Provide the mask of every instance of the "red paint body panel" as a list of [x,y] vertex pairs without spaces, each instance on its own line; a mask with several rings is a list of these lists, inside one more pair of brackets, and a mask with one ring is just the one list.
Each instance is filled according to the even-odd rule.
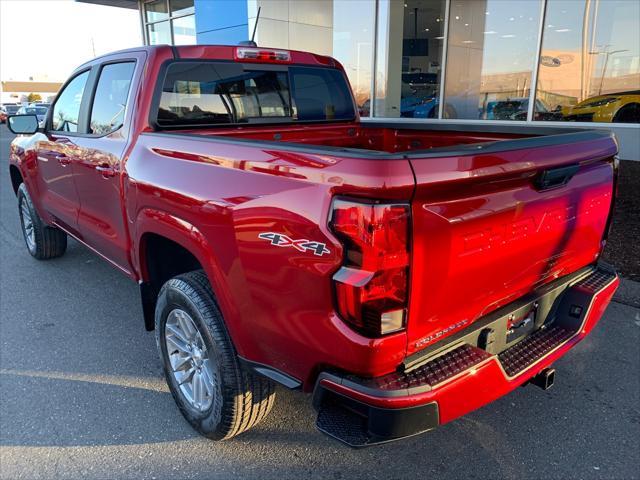
[[[566,275],[594,261],[599,253],[612,198],[614,139],[603,135],[564,144],[540,142],[535,148],[518,141],[537,137],[533,132],[465,132],[462,125],[457,131],[365,124],[359,121],[311,124],[251,125],[154,133],[149,122],[154,91],[163,64],[175,57],[171,47],[161,46],[121,52],[97,59],[82,67],[97,69],[105,61],[134,60],[137,64],[122,129],[105,137],[37,133],[31,137],[18,137],[12,145],[11,164],[19,169],[43,219],[68,231],[139,282],[150,279],[145,252],[148,236],[159,235],[182,245],[198,259],[209,277],[237,351],[246,359],[273,367],[301,381],[309,391],[319,371],[330,367],[364,376],[377,376],[393,371],[407,355],[431,343],[423,340],[464,319],[469,323],[559,275]],[[406,330],[373,340],[355,332],[335,313],[332,276],[342,265],[344,249],[328,228],[331,200],[337,196],[412,203],[410,292]],[[532,181],[542,170],[579,162],[580,169],[566,186],[542,192],[535,190]],[[280,232],[293,239],[306,239],[325,243],[330,253],[320,256],[290,248],[277,248],[257,236],[264,232]],[[177,46],[180,58],[234,60],[234,48],[219,46]],[[332,59],[302,52],[292,52],[292,63],[343,69]],[[47,151],[64,150],[70,160],[68,167],[36,160]],[[492,145],[511,140],[509,148],[483,152],[459,149],[470,144]],[[480,398],[499,395],[505,388],[488,382]],[[95,168],[108,165],[114,175],[104,175]],[[492,380],[491,366],[487,366],[487,380]]]
[[72,163],[78,152],[77,146],[69,137],[54,135],[48,135],[38,140],[37,149],[34,153],[35,163],[38,173],[34,178],[36,184],[34,190],[38,191],[42,197],[40,201],[47,206],[49,213],[61,224],[73,231],[77,231],[77,223],[80,205],[79,198],[73,177],[73,168]]
[[[248,359],[273,366],[297,378],[312,380],[311,376],[319,366],[330,365],[374,375],[379,372],[392,369],[403,359],[406,347],[405,333],[374,340],[363,337],[348,328],[334,313],[330,276],[341,264],[342,249],[327,227],[329,207],[333,195],[355,184],[362,195],[377,193],[388,198],[406,198],[413,190],[411,169],[407,162],[381,161],[370,167],[368,159],[345,159],[324,155],[305,155],[273,149],[261,149],[248,145],[228,145],[213,154],[210,141],[186,138],[178,135],[141,135],[127,165],[128,174],[135,185],[137,211],[180,211],[180,218],[197,228],[204,238],[213,240],[207,245],[216,261],[213,266],[216,295],[222,299],[223,312],[239,354]],[[319,257],[292,249],[275,248],[257,237],[260,232],[282,232],[294,238],[305,238],[328,243],[331,254]],[[135,221],[133,236],[141,238],[148,228]],[[364,169],[369,175],[360,176]]]

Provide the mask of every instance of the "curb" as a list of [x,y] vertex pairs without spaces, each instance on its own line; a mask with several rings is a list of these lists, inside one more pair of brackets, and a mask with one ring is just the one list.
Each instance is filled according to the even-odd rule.
[[613,301],[637,308],[640,308],[640,282],[637,282],[621,277],[621,282],[613,298]]

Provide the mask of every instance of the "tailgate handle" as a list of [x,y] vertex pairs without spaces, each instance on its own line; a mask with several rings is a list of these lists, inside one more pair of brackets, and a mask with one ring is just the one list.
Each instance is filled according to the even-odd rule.
[[567,184],[579,169],[579,164],[573,164],[567,166],[543,170],[534,180],[534,184],[537,190],[545,190],[562,186]]

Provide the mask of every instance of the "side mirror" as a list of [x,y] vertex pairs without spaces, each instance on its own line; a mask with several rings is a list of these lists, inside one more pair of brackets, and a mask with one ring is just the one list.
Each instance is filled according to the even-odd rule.
[[10,131],[16,134],[33,134],[37,132],[39,128],[39,123],[36,115],[10,115],[7,121],[7,125]]

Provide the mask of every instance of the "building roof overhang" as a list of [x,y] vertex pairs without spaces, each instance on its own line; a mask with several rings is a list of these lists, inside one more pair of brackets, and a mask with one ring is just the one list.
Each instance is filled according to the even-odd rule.
[[75,0],[76,2],[94,4],[99,5],[116,7],[134,9],[138,9],[138,0]]

